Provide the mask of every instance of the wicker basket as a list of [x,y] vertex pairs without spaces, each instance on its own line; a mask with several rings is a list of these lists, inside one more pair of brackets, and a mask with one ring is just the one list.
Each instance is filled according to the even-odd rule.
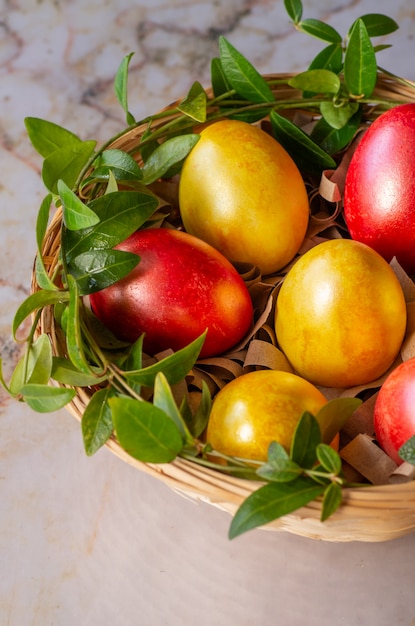
[[[311,538],[335,542],[358,541],[373,542],[389,540],[408,534],[415,530],[415,481],[394,484],[344,489],[343,502],[339,509],[325,522],[320,522],[321,502],[317,499],[306,506],[267,525],[265,529],[273,531],[280,530]],[[209,503],[231,514],[235,512],[245,498],[258,488],[258,483],[225,475],[219,472],[180,458],[169,464],[151,464],[139,462],[130,456],[120,447],[114,437],[106,443],[111,452],[130,465],[159,479],[175,491],[192,499]],[[44,265],[52,272],[58,259],[60,244],[61,212],[57,211],[49,227],[43,246]],[[413,101],[413,88],[385,75],[380,75],[375,92],[376,96],[399,101]],[[43,310],[37,332],[49,334],[56,355],[62,355],[65,348],[60,342],[54,323],[52,311],[47,308]],[[84,388],[78,388],[76,397],[67,408],[74,417],[81,419],[92,392]],[[110,146],[122,149],[128,149],[137,144],[145,127],[138,127],[122,135]],[[277,86],[278,97],[292,98],[295,93],[291,88]],[[32,291],[38,289],[33,272]],[[276,74],[271,78],[285,78],[290,75]]]

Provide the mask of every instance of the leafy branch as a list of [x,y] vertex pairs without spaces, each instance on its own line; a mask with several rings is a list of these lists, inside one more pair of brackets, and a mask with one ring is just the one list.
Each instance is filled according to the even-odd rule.
[[[322,497],[321,521],[324,521],[336,511],[342,502],[342,488],[348,485],[342,474],[342,463],[338,452],[322,440],[322,434],[318,418],[306,411],[301,417],[296,428],[289,453],[277,442],[271,442],[268,452],[268,461],[256,470],[257,476],[267,482],[245,499],[237,511],[230,525],[229,535],[231,539],[253,528],[264,525],[305,505],[318,497]],[[333,422],[338,426],[344,423],[360,404],[360,399],[352,398],[343,403],[342,410],[336,413]],[[341,413],[342,420],[338,421]]]

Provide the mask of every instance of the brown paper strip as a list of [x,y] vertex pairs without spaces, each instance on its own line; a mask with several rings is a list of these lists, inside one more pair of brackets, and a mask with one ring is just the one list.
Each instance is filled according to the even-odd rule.
[[340,202],[342,197],[339,187],[335,179],[332,180],[334,174],[336,170],[324,170],[321,178],[319,190],[320,195],[329,202],[334,203]]
[[256,339],[270,343],[275,346],[277,343],[275,332],[274,328],[268,324],[264,324],[258,331],[256,334]]
[[388,481],[393,484],[399,484],[410,481],[415,479],[415,466],[407,462],[403,462],[391,475]]
[[222,357],[211,358],[199,360],[197,364],[198,369],[201,369],[227,381],[243,374],[243,368],[239,363],[233,360]]
[[260,282],[261,278],[261,273],[260,269],[256,266],[248,263],[233,263],[236,269],[245,283],[249,289],[254,283]]
[[415,301],[415,282],[411,279],[398,262],[395,257],[391,260],[390,265],[395,273],[401,285],[407,303]]
[[365,434],[372,436],[374,432],[373,417],[373,411],[377,396],[375,392],[369,399],[362,403],[358,409],[353,414],[346,423],[343,428],[344,433],[352,439],[360,434]]
[[342,458],[342,469],[343,475],[346,481],[350,483],[363,483],[367,482],[362,474],[349,464]]
[[[339,196],[338,202],[339,200],[340,202],[344,194],[344,189],[346,176],[350,161],[357,146],[363,136],[364,132],[359,132],[344,154],[338,166],[335,171],[326,170],[326,174],[329,179],[331,184],[336,184]],[[324,190],[325,181],[323,184],[323,192]],[[328,192],[333,193],[331,189]]]
[[218,381],[217,378],[213,377],[209,373],[202,370],[199,370],[195,367],[186,379],[190,390],[197,390],[201,391],[203,381],[207,384],[211,396],[213,396],[217,393],[219,389],[223,387],[228,381]]
[[291,373],[294,371],[285,355],[275,346],[268,342],[254,339],[250,342],[244,364],[245,368],[253,367],[255,370],[258,366],[278,370],[286,371]]
[[415,356],[415,302],[411,302],[407,304],[407,326],[404,340],[401,349],[401,355],[403,362]]
[[317,245],[327,240],[326,239],[325,237],[311,236],[313,237],[306,237],[303,242],[299,251],[299,255],[303,255],[303,254]]
[[228,359],[242,364],[244,362],[246,354],[246,349],[241,349],[237,350],[232,350],[231,352],[227,352],[225,356],[227,360]]
[[[247,336],[238,344],[231,351],[239,351],[246,347],[252,338],[263,326],[267,321],[270,315],[274,305],[274,301],[271,295],[267,295],[267,299],[262,311],[259,317],[255,323],[253,327]],[[254,307],[256,303],[254,300]]]
[[316,385],[317,387],[326,398],[327,400],[331,400],[335,399],[340,398],[343,392],[343,389],[341,388],[327,387],[319,385]]
[[340,450],[340,456],[344,459],[361,474],[374,485],[381,485],[387,483],[391,474],[396,470],[397,466],[395,462],[374,443],[374,439],[366,434],[359,434],[348,444]]
[[[271,283],[260,282],[256,282],[249,287],[249,291],[255,311],[261,313],[261,316],[257,322],[257,324],[265,319],[272,307],[273,303],[273,297],[275,298],[277,286]],[[281,277],[276,280],[276,284],[283,282]]]

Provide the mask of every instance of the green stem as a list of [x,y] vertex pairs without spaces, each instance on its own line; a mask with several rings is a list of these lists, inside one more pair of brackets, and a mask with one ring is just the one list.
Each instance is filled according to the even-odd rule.
[[102,368],[102,372],[98,375],[102,375],[108,372],[108,381],[122,393],[126,393],[130,396],[142,402],[143,398],[132,389],[128,384],[122,372],[115,364],[108,360],[104,353],[99,346],[91,333],[87,322],[82,315],[81,322],[82,332],[84,336],[92,357],[95,362]]
[[340,485],[344,485],[345,483],[344,479],[336,474],[317,470],[309,469],[305,469],[304,472],[306,475],[312,478],[319,478],[328,479],[332,482],[336,482]]
[[144,400],[128,383],[125,377],[123,372],[115,365],[113,363],[109,363],[108,368],[110,375],[111,384],[122,394],[127,394],[128,396],[141,402],[144,402]]
[[232,465],[223,465],[214,462],[202,457],[195,457],[194,455],[190,454],[184,450],[180,453],[180,457],[189,460],[205,467],[211,468],[226,473],[233,473],[231,474],[239,473],[244,475],[244,477],[248,476],[252,476],[252,480],[259,480],[255,469],[245,464],[238,464],[235,459],[231,460],[236,464]]

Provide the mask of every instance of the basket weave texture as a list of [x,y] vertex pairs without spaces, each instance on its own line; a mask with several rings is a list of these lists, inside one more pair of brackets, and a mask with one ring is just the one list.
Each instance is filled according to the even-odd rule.
[[[415,481],[393,484],[347,488],[343,490],[343,504],[326,522],[320,522],[321,502],[316,500],[290,514],[271,522],[264,528],[271,531],[285,531],[310,538],[340,542],[356,541],[373,542],[391,540],[415,531]],[[140,462],[131,457],[120,446],[113,437],[105,445],[124,462],[162,481],[173,490],[196,501],[206,502],[233,515],[245,498],[258,488],[259,483],[229,476],[178,457],[170,464],[153,464]],[[42,255],[48,271],[52,274],[58,260],[60,249],[61,212],[57,210],[48,229],[43,246]],[[380,75],[375,92],[375,96],[400,101],[413,102],[413,88],[385,75]],[[47,333],[50,337],[54,352],[58,356],[65,355],[65,347],[56,328],[52,310],[45,307],[38,325],[38,334]],[[89,389],[77,388],[77,395],[67,408],[76,419],[80,420],[93,392]],[[126,132],[113,143],[111,147],[128,151],[138,144],[145,127],[138,127]],[[289,88],[277,86],[278,98],[293,98],[297,92]],[[289,78],[290,74],[274,74],[270,78]],[[38,287],[33,271],[32,290],[36,291]]]

